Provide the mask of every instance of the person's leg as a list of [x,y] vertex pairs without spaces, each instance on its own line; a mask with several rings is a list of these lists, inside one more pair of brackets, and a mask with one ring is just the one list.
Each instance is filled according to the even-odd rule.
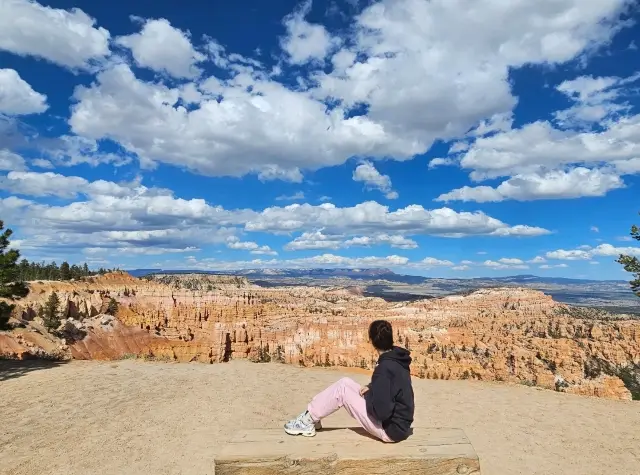
[[386,442],[392,442],[387,435],[379,423],[371,418],[367,412],[365,399],[359,393],[361,386],[356,382],[349,378],[343,378],[338,381],[314,397],[308,407],[308,412],[314,421],[319,421],[324,418],[337,411],[340,407],[344,407],[347,412],[368,432],[374,436]]

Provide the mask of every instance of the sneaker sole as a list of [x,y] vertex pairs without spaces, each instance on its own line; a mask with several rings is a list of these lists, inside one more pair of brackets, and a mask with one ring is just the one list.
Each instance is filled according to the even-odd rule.
[[312,433],[304,431],[298,430],[293,430],[285,428],[284,431],[289,435],[295,436],[300,435],[301,435],[305,437],[312,437],[316,435],[315,431]]

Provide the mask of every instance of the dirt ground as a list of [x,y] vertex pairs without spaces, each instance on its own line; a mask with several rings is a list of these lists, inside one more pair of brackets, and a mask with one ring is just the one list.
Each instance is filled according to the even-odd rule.
[[[75,362],[63,364],[32,363],[26,366],[0,362],[0,474],[212,474],[214,457],[224,442],[238,429],[282,426],[283,422],[303,409],[314,394],[345,374],[362,383],[367,383],[367,375],[328,369],[303,369],[285,365],[242,362],[212,365],[196,364],[170,364],[130,361],[112,362]],[[483,475],[628,475],[640,473],[640,402],[621,402],[561,394],[527,387],[465,381],[436,381],[414,380],[416,399],[416,426],[460,427],[465,430],[480,457]],[[349,417],[342,411],[324,421],[327,427],[354,426]]]

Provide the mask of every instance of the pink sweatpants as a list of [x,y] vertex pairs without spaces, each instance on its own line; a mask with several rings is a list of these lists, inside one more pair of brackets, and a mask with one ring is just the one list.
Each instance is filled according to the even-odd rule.
[[393,442],[388,436],[380,424],[369,416],[367,412],[365,398],[359,394],[361,386],[356,382],[349,378],[343,378],[338,381],[326,389],[315,396],[309,404],[307,409],[314,420],[319,421],[335,412],[342,407],[369,433],[384,442]]

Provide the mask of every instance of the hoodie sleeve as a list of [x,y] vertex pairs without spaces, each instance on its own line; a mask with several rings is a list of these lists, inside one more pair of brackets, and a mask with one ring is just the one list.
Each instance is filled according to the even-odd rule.
[[383,366],[379,365],[374,372],[371,383],[369,385],[369,391],[365,394],[366,398],[367,412],[377,420],[383,422],[390,418],[393,412],[394,407],[394,403],[391,391],[391,381],[390,376]]

